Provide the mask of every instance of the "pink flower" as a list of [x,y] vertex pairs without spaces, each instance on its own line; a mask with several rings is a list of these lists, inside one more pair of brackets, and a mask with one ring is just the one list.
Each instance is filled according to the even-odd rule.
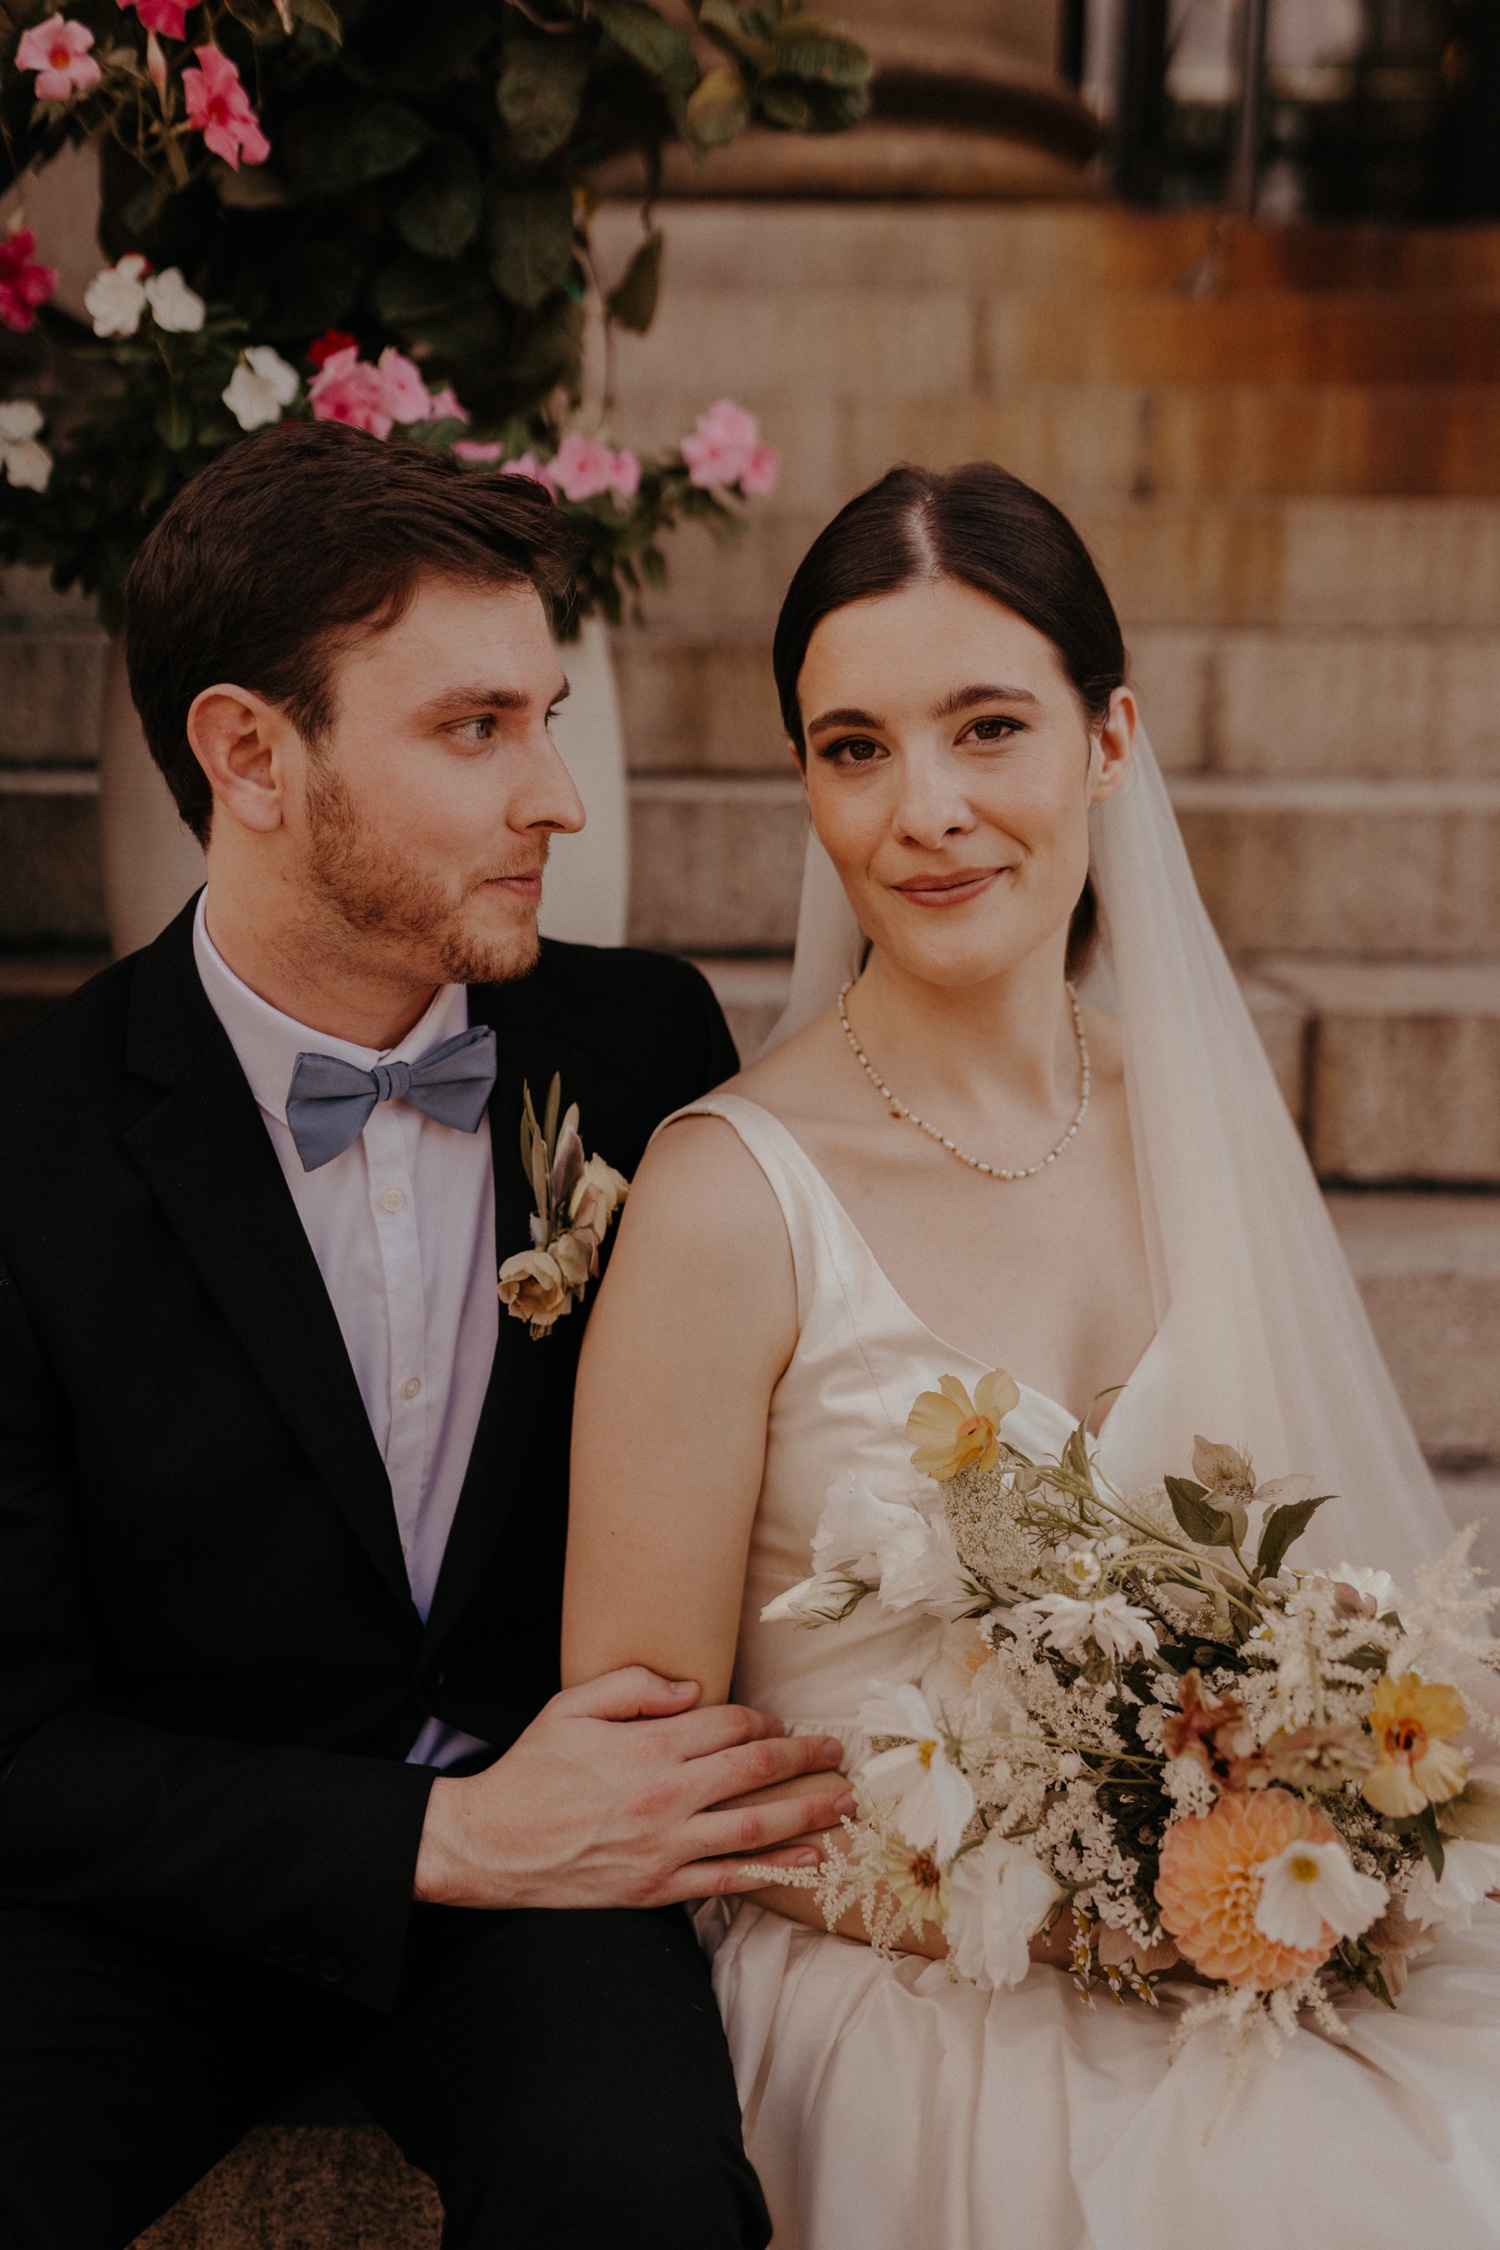
[[357,347],[352,345],[330,355],[309,385],[308,394],[315,418],[339,421],[383,439],[388,436],[395,420],[389,384],[379,368],[359,359]]
[[550,491],[555,489],[549,466],[542,464],[532,452],[528,452],[503,464],[501,473],[523,477],[540,484]]
[[639,488],[640,470],[636,457],[628,451],[616,452],[602,441],[572,431],[564,439],[542,480],[558,487],[569,501],[580,502],[612,491],[628,499]]
[[357,346],[357,339],[354,334],[331,328],[308,346],[306,356],[314,367],[321,369],[334,354]]
[[[467,424],[472,419],[459,400],[450,384],[431,394],[426,418],[430,420],[457,419]],[[497,449],[496,458],[500,455]]]
[[500,462],[504,451],[503,442],[498,440],[489,442],[461,439],[453,443],[451,450],[456,457],[472,465],[494,465]]
[[196,47],[195,51],[201,68],[182,72],[189,126],[202,132],[206,146],[237,171],[241,158],[250,165],[264,163],[271,149],[246,94],[236,65],[214,45]]
[[94,34],[84,25],[57,13],[25,32],[18,43],[15,60],[20,69],[37,71],[36,92],[38,99],[64,101],[99,82],[102,69],[89,51],[94,46]]
[[424,421],[430,418],[430,396],[417,366],[394,346],[389,346],[382,352],[378,365],[378,371],[386,386],[390,413],[393,420],[404,425]]
[[[768,468],[774,482],[775,457],[770,448],[760,447],[758,420],[729,399],[721,399],[697,420],[694,432],[682,441],[681,450],[694,486],[728,485],[741,481],[747,472],[755,473],[754,466],[759,460],[762,476]],[[770,465],[760,460],[761,454],[771,454]]]
[[779,457],[775,448],[768,444],[761,444],[756,447],[749,460],[742,469],[738,481],[741,492],[748,497],[764,495],[774,490],[779,474]]
[[193,0],[117,0],[123,11],[134,7],[144,28],[177,40],[185,38],[185,19]]
[[12,233],[7,240],[0,241],[0,322],[15,331],[25,331],[33,325],[36,309],[50,298],[57,281],[57,271],[34,262],[35,237],[31,230],[22,228]]

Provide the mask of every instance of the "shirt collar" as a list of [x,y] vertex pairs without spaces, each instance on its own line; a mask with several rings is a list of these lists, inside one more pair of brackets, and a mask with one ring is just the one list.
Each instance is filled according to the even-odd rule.
[[260,1109],[275,1121],[286,1125],[286,1098],[298,1055],[306,1051],[330,1055],[367,1070],[379,1062],[414,1061],[433,1046],[469,1028],[468,988],[452,984],[441,987],[416,1025],[399,1044],[384,1050],[372,1049],[313,1030],[275,1008],[241,980],[220,955],[206,928],[206,890],[199,898],[193,924],[194,958],[203,988],[232,1045]]

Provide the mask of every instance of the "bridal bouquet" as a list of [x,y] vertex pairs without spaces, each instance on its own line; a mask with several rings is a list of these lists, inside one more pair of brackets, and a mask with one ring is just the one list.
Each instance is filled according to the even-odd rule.
[[814,1574],[766,1607],[765,1620],[833,1627],[866,1599],[942,1620],[937,1656],[921,1680],[874,1683],[859,1716],[869,1748],[853,1775],[860,1812],[811,1882],[830,1926],[858,1904],[873,1944],[886,1952],[905,1930],[940,1924],[954,1973],[985,1987],[1016,1985],[1027,1972],[1031,1939],[1068,1917],[1075,1983],[1154,2001],[1162,1973],[1189,1963],[1207,1989],[1185,2016],[1179,2039],[1211,2016],[1276,2037],[1306,2005],[1332,2030],[1335,1989],[1360,1986],[1393,2004],[1435,1924],[1463,1924],[1500,1878],[1500,1789],[1475,1777],[1466,1736],[1500,1731],[1466,1686],[1500,1665],[1465,1533],[1405,1598],[1380,1568],[1298,1569],[1288,1558],[1323,1500],[1300,1475],[1256,1486],[1249,1459],[1228,1445],[1195,1440],[1192,1473],[1126,1498],[1101,1475],[1080,1423],[1059,1458],[1034,1461],[1001,1434],[1020,1393],[998,1370],[969,1394],[953,1376],[917,1399],[906,1429],[924,1486],[913,1498],[880,1498],[851,1474],[830,1490],[813,1545]]

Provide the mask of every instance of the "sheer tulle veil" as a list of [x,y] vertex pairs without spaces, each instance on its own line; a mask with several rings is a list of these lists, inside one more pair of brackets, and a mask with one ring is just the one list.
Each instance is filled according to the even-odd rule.
[[[1085,997],[1119,1014],[1134,1147],[1164,1365],[1147,1388],[1156,1424],[1144,1437],[1157,1471],[1188,1463],[1195,1430],[1248,1448],[1262,1476],[1303,1470],[1340,1499],[1323,1510],[1297,1551],[1307,1562],[1368,1561],[1399,1572],[1435,1556],[1453,1535],[1449,1521],[1388,1375],[1314,1177],[1226,957],[1201,902],[1158,765],[1142,732],[1126,788],[1091,814],[1091,865],[1100,908],[1101,938]],[[863,959],[864,939],[826,852],[809,836],[789,1005],[767,1044],[776,1044],[826,1009]]]

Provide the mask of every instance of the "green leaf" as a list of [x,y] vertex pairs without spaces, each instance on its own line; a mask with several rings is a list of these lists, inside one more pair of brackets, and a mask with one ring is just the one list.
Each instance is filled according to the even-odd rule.
[[685,102],[698,82],[698,67],[686,35],[643,0],[592,0],[592,12],[611,41],[680,102]]
[[1289,1549],[1303,1533],[1317,1511],[1330,1495],[1309,1498],[1297,1503],[1278,1506],[1271,1511],[1263,1525],[1257,1553],[1257,1568],[1261,1575],[1271,1577],[1277,1574]]
[[1092,1484],[1092,1470],[1087,1449],[1086,1432],[1083,1424],[1079,1424],[1072,1431],[1062,1451],[1060,1458],[1062,1467],[1087,1486]]
[[780,78],[768,78],[760,82],[755,89],[755,106],[757,114],[765,121],[783,130],[807,133],[813,129],[815,113],[807,91],[799,82]]
[[307,104],[288,121],[284,136],[285,163],[294,185],[305,195],[341,195],[360,185],[401,171],[427,144],[432,135],[425,121],[402,103],[384,99],[358,103],[352,96],[335,102],[324,98]]
[[564,145],[576,124],[592,61],[590,44],[578,36],[550,37],[512,31],[507,35],[504,68],[496,87],[496,104],[517,159],[526,166],[541,163]]
[[343,43],[342,25],[336,11],[329,0],[290,0],[291,13],[294,19],[322,32],[338,47]]
[[227,11],[244,27],[257,42],[268,42],[284,39],[286,32],[280,13],[273,0],[226,0]]
[[561,1107],[561,1074],[554,1074],[549,1089],[543,1120],[542,1132],[549,1160],[555,1152]]
[[1440,1832],[1490,1844],[1500,1843],[1500,1787],[1485,1781],[1471,1778],[1460,1796],[1445,1803],[1438,1814]]
[[422,157],[392,214],[392,222],[403,240],[416,252],[435,259],[452,259],[462,254],[477,233],[483,214],[484,183],[478,160],[467,142],[454,137],[432,146]]
[[728,143],[748,124],[751,113],[749,97],[739,70],[727,64],[709,70],[686,104],[685,123],[689,136],[699,147],[708,148]]
[[703,0],[698,12],[699,26],[723,48],[759,69],[771,68],[776,50],[759,23],[748,18],[746,12],[731,0]]
[[490,273],[497,289],[514,303],[531,310],[569,279],[575,262],[571,190],[561,184],[498,192],[493,198],[489,223]]
[[455,262],[429,260],[413,255],[402,255],[376,275],[370,292],[374,308],[385,325],[401,330],[433,321],[487,293],[487,276],[476,258]]
[[622,278],[609,293],[606,302],[611,318],[633,333],[644,334],[650,328],[657,305],[663,244],[661,232],[653,230],[637,248]]
[[1232,1519],[1228,1512],[1207,1503],[1206,1488],[1185,1479],[1168,1476],[1163,1480],[1177,1522],[1188,1538],[1203,1546],[1232,1546],[1234,1533]]
[[854,41],[836,33],[814,19],[799,14],[786,18],[775,34],[775,72],[843,87],[864,87],[870,79],[872,71],[870,57]]

